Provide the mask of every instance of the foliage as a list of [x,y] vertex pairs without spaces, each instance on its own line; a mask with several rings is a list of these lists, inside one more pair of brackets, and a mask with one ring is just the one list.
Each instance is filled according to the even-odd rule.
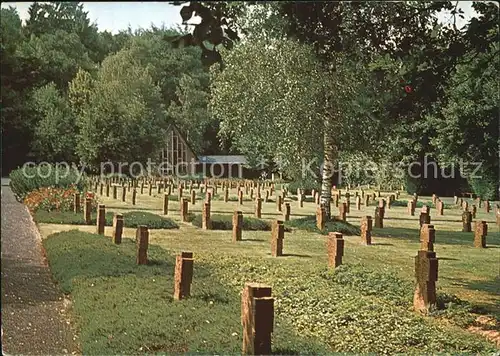
[[413,300],[413,284],[406,281],[402,280],[389,271],[380,271],[369,269],[362,265],[341,265],[333,271],[325,271],[321,274],[323,278],[351,289],[358,291],[364,295],[368,296],[373,295],[400,306],[407,306],[411,304]]
[[67,32],[63,30],[58,30],[53,33],[44,33],[39,36],[31,36],[27,42],[23,42],[19,49],[19,56],[27,60],[36,61],[38,64],[39,77],[42,83],[45,84],[54,82],[59,90],[67,90],[68,84],[75,76],[79,68],[82,68],[89,71],[93,69],[94,65],[88,56],[87,50],[76,34]]
[[[86,225],[85,220],[83,213],[76,214],[72,211],[48,211],[40,209],[34,212],[33,217],[36,223],[55,224],[80,225]],[[109,211],[105,213],[105,226],[112,226],[113,219],[114,213]],[[91,220],[90,224],[96,226],[97,222],[97,210],[95,206],[91,212]]]
[[[32,213],[41,210],[49,212],[54,211],[66,212],[74,210],[74,194],[81,194],[74,185],[67,188],[61,188],[43,187],[28,193],[24,199],[24,203]],[[91,198],[92,205],[92,210],[96,210],[97,202],[92,193],[87,192],[84,197],[80,197],[80,203],[79,208],[82,212],[85,204],[85,198]]]
[[[240,40],[234,22],[235,18],[242,14],[243,10],[242,3],[238,1],[234,2],[210,1],[212,2],[194,2],[181,8],[180,13],[184,24],[194,16],[199,16],[201,19],[200,23],[194,24],[193,34],[189,33],[181,36],[170,36],[165,38],[176,47],[195,46],[201,47],[201,61],[206,67],[216,63],[222,68],[224,64],[219,50],[222,48],[230,49],[234,47],[234,42]],[[177,6],[181,2],[173,1]]]
[[308,216],[301,218],[297,219],[293,219],[285,222],[285,227],[296,229],[303,230],[320,233],[326,235],[330,232],[339,232],[345,235],[360,235],[360,228],[349,223],[337,220],[334,218],[326,221],[324,230],[319,230],[316,225],[316,216]]
[[215,143],[207,140],[206,131],[215,126],[215,122],[208,110],[209,93],[208,92],[208,76],[205,77],[203,81],[190,75],[184,74],[180,78],[176,93],[179,102],[172,101],[168,110],[168,114],[174,119],[178,127],[182,127],[184,133],[187,141],[195,152],[205,152],[211,146],[217,146],[216,132],[212,139]]
[[175,229],[179,228],[178,224],[173,221],[172,219],[155,214],[147,212],[137,211],[131,211],[123,214],[124,224],[125,227],[135,228],[140,225],[144,225],[151,229]]
[[[242,227],[243,231],[271,231],[271,224],[269,221],[263,220],[257,218],[247,217],[243,216],[243,225]],[[232,219],[232,215],[213,214],[211,216],[212,230],[232,230],[233,226]],[[202,226],[202,216],[197,214],[192,214],[190,221],[195,226],[201,228]]]
[[[52,235],[43,241],[52,273],[65,293],[70,293],[73,304],[72,310],[78,319],[82,352],[86,354],[149,353],[170,353],[235,354],[241,351],[241,325],[240,321],[241,297],[237,291],[231,290],[219,281],[209,264],[196,260],[194,267],[194,274],[191,297],[181,302],[173,300],[174,272],[175,259],[172,253],[152,244],[148,248],[149,265],[141,266],[136,264],[136,247],[133,241],[125,238],[120,245],[115,245],[109,240],[100,236],[73,230]],[[296,334],[285,316],[276,316],[273,335],[273,353],[284,354],[323,354],[329,351],[328,347],[315,339]]]
[[293,179],[297,179],[303,176],[302,163],[317,159],[311,166],[314,171],[319,165],[318,161],[322,140],[318,140],[321,131],[321,85],[320,70],[310,49],[291,40],[277,42],[272,40],[268,42],[258,41],[242,43],[229,53],[225,59],[226,67],[222,73],[213,72],[214,76],[212,83],[210,109],[213,114],[221,120],[220,129],[220,136],[231,140],[233,145],[245,155],[258,161],[271,159],[278,163],[280,169]]
[[58,188],[64,188],[75,187],[78,191],[83,192],[86,190],[85,184],[86,180],[84,173],[80,171],[75,167],[66,167],[62,165],[53,165],[41,164],[37,165],[25,166],[12,171],[9,176],[10,180],[10,186],[17,199],[22,200],[31,192],[37,189],[45,187]]
[[[92,90],[81,110],[82,114],[77,117],[79,131],[76,151],[82,161],[89,166],[99,167],[100,162],[105,162],[109,160],[115,162],[146,162],[148,158],[157,157],[158,151],[162,145],[164,132],[168,123],[165,116],[164,106],[161,101],[160,90],[153,82],[148,69],[140,64],[128,51],[121,51],[116,54],[106,58],[100,68]],[[84,84],[79,85],[75,83],[74,88],[85,88]],[[77,94],[73,96],[85,97],[85,93]]]
[[29,142],[32,137],[32,130],[33,122],[30,107],[26,104],[29,100],[29,90],[38,81],[37,74],[34,70],[34,63],[18,56],[17,49],[25,39],[23,33],[21,20],[15,9],[1,7],[0,14],[1,57],[0,55],[1,71],[1,85],[0,96],[2,105],[0,109],[2,140],[2,168],[5,174],[17,166],[23,163],[26,156],[29,151]]
[[[401,200],[396,200],[391,203],[391,208],[392,206],[397,207],[407,207],[408,205],[408,200],[403,200],[399,199]],[[429,205],[428,203],[424,203],[421,201],[417,201],[415,205],[417,209],[418,208],[422,208],[425,205]]]
[[[438,160],[445,166],[455,163],[465,163],[462,172],[467,178],[475,193],[488,199],[492,199],[498,196],[498,148],[500,144],[500,139],[498,129],[498,87],[497,73],[500,69],[500,61],[491,59],[500,52],[500,46],[496,44],[489,47],[485,53],[472,53],[464,57],[466,62],[458,66],[456,72],[452,77],[443,99],[446,103],[433,115],[428,117],[429,122],[435,127],[436,133],[432,140],[433,146],[438,147]],[[479,163],[481,168],[476,172],[473,171]]]
[[34,144],[34,148],[39,158],[52,162],[75,162],[75,154],[76,138],[74,134],[75,128],[75,118],[71,110],[68,100],[59,92],[54,83],[51,83],[43,87],[34,90],[33,95],[33,102],[36,113],[40,116],[35,129]]
[[479,174],[476,175],[476,178],[471,178],[469,177],[468,181],[470,186],[475,194],[483,199],[488,200],[496,200],[500,193],[499,189],[498,180],[493,171],[487,171],[484,169],[479,171]]

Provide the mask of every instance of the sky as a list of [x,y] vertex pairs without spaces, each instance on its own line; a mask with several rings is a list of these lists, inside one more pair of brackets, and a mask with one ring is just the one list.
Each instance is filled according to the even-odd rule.
[[[164,2],[122,2],[114,1],[112,2],[82,2],[85,10],[88,11],[88,16],[91,21],[97,23],[98,29],[102,31],[106,30],[115,34],[122,30],[126,30],[130,24],[132,31],[141,28],[148,28],[153,24],[159,28],[163,24],[167,27],[176,27],[182,23],[179,12],[181,7],[168,4]],[[28,9],[32,2],[2,2],[0,7],[5,7],[12,6],[16,8],[22,20],[26,20],[28,16]],[[465,20],[459,20],[457,24],[459,28],[466,23],[472,16],[475,13],[471,6],[473,1],[460,1],[459,7],[464,11]],[[447,22],[451,20],[449,13],[443,13],[439,15],[440,21]]]

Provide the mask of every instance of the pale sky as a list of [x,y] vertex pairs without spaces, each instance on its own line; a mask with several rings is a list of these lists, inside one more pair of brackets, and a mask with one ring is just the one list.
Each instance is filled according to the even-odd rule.
[[[163,23],[167,27],[181,25],[181,18],[179,13],[181,6],[176,6],[163,2],[122,2],[115,1],[111,2],[82,2],[85,10],[88,14],[91,21],[96,23],[100,31],[106,30],[116,34],[120,30],[125,30],[130,26],[134,30],[141,28],[148,28],[153,24],[160,28]],[[28,16],[28,9],[32,2],[1,2],[1,8],[11,6],[16,7],[22,20],[26,20]],[[471,18],[474,12],[471,6],[473,1],[460,1],[459,7],[463,9],[465,18],[464,20],[458,19],[457,27],[461,27]],[[444,22],[452,21],[449,14],[443,13],[438,17]]]

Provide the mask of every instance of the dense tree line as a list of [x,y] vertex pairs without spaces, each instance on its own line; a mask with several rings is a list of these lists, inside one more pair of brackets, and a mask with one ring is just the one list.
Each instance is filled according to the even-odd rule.
[[56,162],[64,161],[96,166],[101,161],[144,161],[148,158],[156,159],[164,143],[164,130],[172,122],[176,122],[199,153],[215,153],[220,151],[218,143],[211,133],[218,123],[211,121],[207,111],[209,73],[200,60],[200,50],[196,48],[175,49],[164,37],[183,35],[183,29],[153,28],[133,32],[129,29],[114,35],[106,31],[102,32],[90,21],[81,3],[67,3],[61,2],[35,3],[29,8],[29,17],[24,26],[14,8],[1,8],[2,122],[2,169],[4,174],[27,160]]
[[[198,153],[213,154],[241,151],[255,164],[265,161],[278,165],[287,177],[305,182],[322,181],[322,201],[329,201],[332,171],[340,171],[348,183],[404,183],[411,191],[446,194],[463,189],[491,198],[498,194],[498,72],[499,66],[498,9],[494,3],[473,2],[477,14],[462,28],[440,25],[436,14],[447,9],[455,18],[462,16],[456,2],[194,2],[179,8],[182,21],[198,14],[203,20],[189,32],[182,29],[152,28],[133,32],[129,30],[114,35],[91,24],[80,3],[34,3],[30,8],[28,21],[23,26],[15,9],[2,9],[1,23],[2,105],[2,157],[4,172],[28,160],[71,161],[95,166],[102,161],[139,161],[155,157],[163,146],[164,131],[174,121]],[[453,180],[413,179],[406,174],[395,176],[394,162],[404,164],[434,162],[458,175],[457,162],[481,162],[480,179]],[[341,162],[356,165],[378,164],[370,176],[340,166]],[[316,177],[303,175],[302,159],[314,162],[309,166]]]
[[[249,156],[271,152],[287,175],[295,179],[307,179],[297,164],[297,158],[318,156],[316,171],[322,171],[322,201],[327,204],[332,183],[332,170],[340,170],[339,164],[346,161],[363,165],[367,162],[376,163],[378,168],[373,178],[347,173],[349,183],[404,183],[413,192],[448,194],[461,190],[473,191],[485,198],[498,196],[498,149],[499,145],[498,120],[498,83],[495,77],[499,68],[498,27],[498,7],[495,3],[473,2],[477,14],[462,28],[456,27],[456,19],[464,17],[456,1],[434,2],[385,2],[293,2],[267,3],[245,2],[233,3],[225,18],[223,9],[211,3],[203,3],[213,14],[207,17],[210,24],[219,23],[223,33],[228,23],[243,23],[245,39],[237,48],[228,53],[221,47],[224,72],[214,77],[211,104],[221,122],[221,135],[230,136],[234,145]],[[412,177],[407,173],[396,177],[393,164],[399,162],[404,168],[413,163]],[[449,27],[438,21],[438,12],[448,10],[454,20]],[[210,38],[209,34],[194,30],[195,44]],[[424,178],[422,167],[430,162],[438,164],[437,169],[430,168]],[[317,72],[318,65],[322,74],[309,75],[305,82],[296,74]],[[317,95],[301,92],[295,86],[318,90]],[[302,108],[315,106],[314,115],[301,114]],[[239,121],[239,116],[252,117],[255,122]],[[459,177],[461,171],[468,178],[449,180],[450,175]],[[315,56],[315,61],[304,62],[308,54]],[[468,168],[459,167],[460,162],[470,163]],[[265,127],[265,134],[259,131],[258,127]],[[205,12],[190,9],[202,16]],[[443,175],[445,167],[451,172]],[[294,49],[298,43],[303,49]]]

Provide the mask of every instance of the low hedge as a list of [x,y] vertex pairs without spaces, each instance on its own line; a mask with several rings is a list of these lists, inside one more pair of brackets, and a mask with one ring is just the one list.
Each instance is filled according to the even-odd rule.
[[12,171],[9,176],[10,180],[10,186],[14,194],[19,201],[23,201],[27,194],[37,189],[46,187],[59,188],[64,188],[75,187],[78,191],[83,192],[86,190],[86,177],[84,174],[80,177],[80,172],[75,168],[67,168],[60,165],[40,165],[21,168]]
[[[391,206],[396,207],[407,207],[408,205],[408,200],[396,200],[391,203]],[[424,203],[420,201],[417,201],[416,204],[416,208],[421,208],[425,205],[431,206],[431,208],[433,204],[431,202],[427,203]]]
[[349,223],[338,220],[334,218],[326,221],[324,230],[319,230],[316,225],[316,217],[313,215],[302,218],[295,219],[285,222],[285,227],[314,232],[320,233],[324,235],[328,234],[330,232],[339,232],[345,235],[360,235],[360,228]]
[[[160,216],[152,213],[139,211],[132,211],[123,214],[124,222],[124,226],[130,228],[135,228],[140,225],[144,225],[151,229],[174,229],[179,228],[179,225],[169,218]],[[40,210],[34,213],[34,218],[37,223],[66,224],[77,225],[86,225],[84,219],[83,213],[76,214],[72,212],[61,212],[57,211],[49,212]],[[113,212],[106,212],[106,226],[112,226],[114,214]],[[91,213],[91,224],[94,225],[97,223],[96,217],[97,213]]]
[[[263,220],[257,218],[247,217],[243,216],[243,231],[271,231],[271,222]],[[215,215],[211,215],[212,229],[215,230],[232,230],[232,215],[213,214]],[[201,228],[202,226],[202,216],[199,214],[190,214],[187,219],[195,226]]]

